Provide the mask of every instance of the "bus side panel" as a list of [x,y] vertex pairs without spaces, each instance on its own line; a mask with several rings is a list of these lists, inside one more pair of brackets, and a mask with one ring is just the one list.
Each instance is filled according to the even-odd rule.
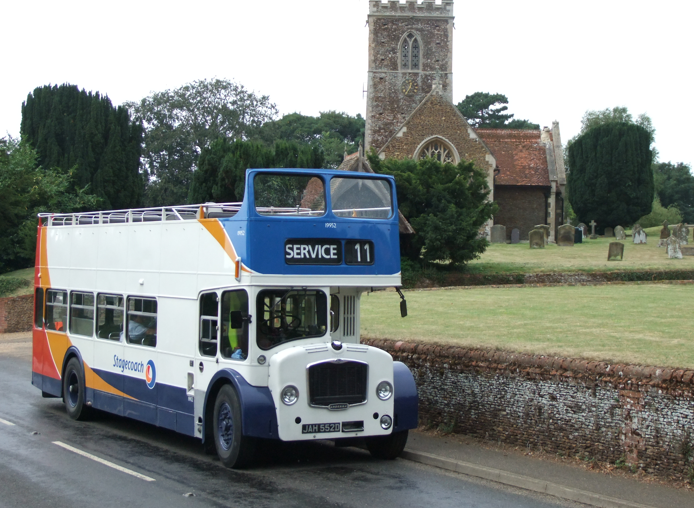
[[[242,431],[244,436],[274,439],[279,439],[277,417],[273,400],[269,388],[251,386],[237,371],[230,369],[222,369],[216,373],[210,382],[209,386],[213,386],[221,377],[229,380],[238,393],[242,409],[243,420],[242,425]],[[207,415],[207,404],[214,404],[214,400],[210,400],[208,388],[205,397],[205,406],[202,413]],[[207,425],[213,425],[213,422],[203,422]]]
[[412,374],[408,367],[403,362],[393,361],[394,399],[394,403],[395,425],[392,432],[418,428],[418,399],[416,383]]

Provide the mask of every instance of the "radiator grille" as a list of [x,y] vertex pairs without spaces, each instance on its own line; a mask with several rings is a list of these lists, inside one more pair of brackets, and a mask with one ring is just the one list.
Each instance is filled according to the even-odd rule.
[[359,404],[366,401],[368,365],[360,362],[347,362],[341,363],[325,362],[309,367],[309,399],[311,405],[325,407],[335,404]]

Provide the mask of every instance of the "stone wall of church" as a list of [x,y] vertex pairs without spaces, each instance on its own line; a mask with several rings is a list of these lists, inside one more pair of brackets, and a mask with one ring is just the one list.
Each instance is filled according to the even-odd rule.
[[449,141],[457,150],[462,160],[473,161],[477,166],[486,170],[491,176],[493,168],[487,158],[489,153],[477,136],[471,138],[470,131],[463,118],[456,112],[455,107],[441,96],[435,94],[422,110],[412,117],[406,127],[393,138],[384,149],[383,155],[398,159],[413,158],[416,150],[423,141],[435,134]]
[[549,188],[533,187],[495,186],[494,199],[499,206],[499,210],[494,217],[494,223],[504,225],[506,229],[507,239],[511,239],[512,230],[517,227],[520,231],[520,240],[528,240],[528,234],[536,225],[545,223],[546,207],[545,192],[549,192]]

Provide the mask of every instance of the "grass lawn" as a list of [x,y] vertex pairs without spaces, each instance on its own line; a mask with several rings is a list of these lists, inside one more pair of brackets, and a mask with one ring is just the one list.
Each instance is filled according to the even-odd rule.
[[694,322],[691,318],[694,307],[694,285],[644,284],[620,285],[505,288],[484,288],[406,292],[409,316],[403,319],[399,316],[398,295],[393,292],[377,292],[362,296],[362,335],[366,337],[424,341],[536,354],[544,354],[606,361],[689,368],[694,368]]
[[[32,267],[7,273],[0,275],[0,279],[6,278],[21,279],[27,281],[26,285],[13,290],[6,294],[2,293],[0,297],[11,297],[32,294],[33,292],[34,268]],[[0,282],[0,288],[1,286],[1,280]]]
[[[608,245],[614,238],[599,238],[595,240],[587,240],[572,247],[559,247],[554,244],[547,245],[544,249],[530,249],[528,243],[510,244],[492,244],[480,258],[469,263],[466,269],[467,273],[482,273],[486,274],[505,273],[586,272],[622,271],[635,270],[694,270],[694,256],[685,256],[682,260],[668,259],[665,247],[657,248],[660,228],[650,228],[646,230],[648,237],[648,244],[634,245],[629,234],[624,242],[624,259],[620,261],[607,261]],[[690,230],[690,246],[692,232]]]

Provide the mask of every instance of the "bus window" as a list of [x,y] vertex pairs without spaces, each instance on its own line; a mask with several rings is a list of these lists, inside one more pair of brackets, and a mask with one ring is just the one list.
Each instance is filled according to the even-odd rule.
[[35,298],[35,307],[34,324],[35,328],[41,329],[43,326],[43,312],[44,314],[43,302],[44,292],[43,288],[37,288]]
[[254,193],[256,212],[261,215],[268,216],[322,216],[325,212],[325,193],[323,181],[317,177],[298,174],[290,175],[268,174],[257,174],[254,180]]
[[66,332],[67,316],[67,291],[52,289],[46,290],[46,328],[49,330],[53,330],[62,332]]
[[98,317],[97,328],[97,338],[119,341],[123,332],[124,312],[123,298],[121,295],[99,294],[97,298]]
[[266,350],[286,342],[311,337],[319,337],[325,335],[327,328],[327,299],[325,293],[315,290],[306,290],[298,291],[290,290],[274,289],[261,291],[258,296],[257,307],[257,342],[260,348]]
[[248,296],[245,290],[236,290],[234,291],[227,291],[222,294],[222,319],[221,356],[228,359],[245,360],[248,354],[248,325],[249,321],[248,304]]
[[206,293],[201,296],[200,301],[200,324],[199,349],[200,355],[216,357],[218,346],[217,341],[218,319],[218,297],[216,293]]
[[339,327],[339,318],[340,320],[339,312],[340,302],[338,295],[331,295],[330,320],[330,330],[332,334],[337,331]]
[[393,215],[393,208],[391,192],[391,188],[387,180],[375,179],[333,177],[330,182],[330,188],[332,207],[332,212],[339,217],[354,218],[387,219]]
[[93,337],[94,321],[94,297],[93,293],[73,292],[70,295],[70,333],[89,337]]
[[128,297],[127,302],[127,341],[132,344],[140,344],[153,347],[156,346],[157,322],[157,299],[140,297]]

